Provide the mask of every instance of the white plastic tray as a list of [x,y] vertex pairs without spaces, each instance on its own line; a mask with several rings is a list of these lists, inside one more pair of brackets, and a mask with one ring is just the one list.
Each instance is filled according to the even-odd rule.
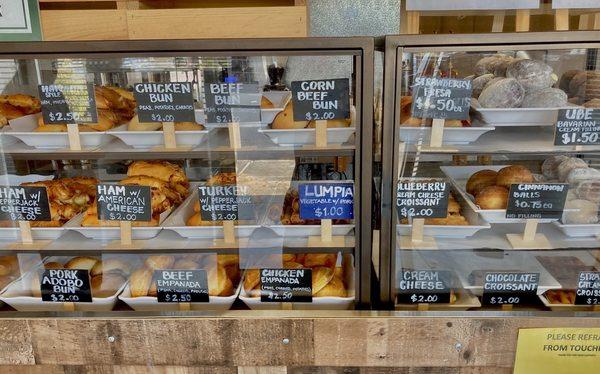
[[581,237],[592,237],[600,235],[600,224],[565,224],[559,221],[552,222],[561,232],[567,236],[576,238]]
[[[464,127],[460,128],[448,127],[444,128],[443,137],[443,144],[454,145],[463,145],[471,143],[480,138],[484,133],[495,130],[495,127],[491,126],[486,126],[484,127]],[[411,127],[399,126],[399,137],[402,142],[411,143],[417,143],[421,138],[424,145],[430,144],[431,128],[429,127]]]
[[[175,231],[176,233],[185,238],[196,239],[204,239],[223,238],[224,235],[222,226],[187,226],[186,222],[194,213],[194,205],[198,198],[197,193],[196,184],[191,187],[193,192],[188,197],[163,223],[164,229]],[[241,238],[250,236],[254,230],[260,227],[259,225],[235,225],[236,237]]]
[[[308,128],[304,129],[260,129],[257,131],[268,136],[273,142],[281,146],[294,146],[315,144],[316,132],[316,128]],[[328,144],[340,145],[347,142],[355,132],[355,127],[347,127],[343,128],[327,128],[328,140]]]
[[[274,104],[274,108],[268,109],[261,109],[261,121],[256,123],[245,123],[245,125],[253,125],[262,127],[271,124],[277,115],[278,114],[285,109],[285,107],[291,98],[291,91],[266,91],[261,94],[269,99]],[[197,109],[195,112],[195,118],[197,123],[201,123],[205,125],[205,127],[209,129],[223,127],[227,127],[227,124],[207,123],[203,109]]]
[[[3,134],[16,137],[26,144],[38,149],[60,149],[69,148],[68,132],[38,132],[32,131],[38,126],[37,119],[40,114],[36,114],[19,118],[10,122],[10,128]],[[111,139],[107,132],[95,132],[80,132],[80,139],[82,148],[89,149],[97,148]]]
[[[480,209],[480,207],[475,204],[474,197],[466,192],[466,183],[471,175],[480,170],[489,169],[497,171],[509,165],[483,165],[481,166],[441,166],[440,168],[444,174],[448,177],[450,181],[462,196],[471,209],[481,215],[484,220],[490,223],[522,223],[526,221],[525,219],[506,219],[506,209]],[[558,219],[540,219],[539,222],[544,223],[556,221]]]
[[[278,235],[284,237],[296,237],[319,236],[321,232],[321,228],[320,225],[268,225],[264,226],[274,231]],[[335,236],[344,236],[350,233],[354,228],[354,224],[333,224],[332,227],[332,234]]]
[[[32,281],[32,276],[37,273],[43,264],[39,265],[11,284],[0,294],[0,300],[19,311],[31,312],[48,311],[64,311],[63,303],[59,302],[46,302],[39,298],[30,296],[30,285]],[[111,311],[114,307],[117,301],[117,297],[121,292],[128,282],[125,282],[116,293],[110,297],[102,298],[93,297],[91,303],[74,303],[74,307],[75,311]],[[43,262],[54,261],[59,261],[64,259],[64,257],[48,257]]]
[[[128,284],[118,298],[136,311],[178,311],[179,309],[178,303],[159,303],[156,297],[145,296],[143,297],[131,297],[130,288]],[[215,296],[209,296],[209,303],[190,303],[190,310],[205,310],[224,311],[229,310],[239,294],[241,286],[241,282],[234,291],[233,295],[225,297]]]
[[481,114],[483,119],[487,125],[499,127],[504,126],[552,126],[556,123],[559,109],[572,109],[572,107],[567,107],[563,108],[475,108]]
[[[52,180],[54,176],[47,176],[34,174],[22,176],[9,174],[7,175],[0,175],[0,185],[19,185],[23,183],[34,182],[46,180]],[[31,227],[32,237],[35,240],[55,240],[65,232],[64,225],[61,227]],[[16,240],[20,234],[20,229],[15,221],[15,227],[0,227],[0,239],[9,240]]]
[[[141,149],[149,148],[157,146],[164,146],[164,140],[163,133],[161,130],[155,131],[127,131],[127,125],[122,125],[106,132],[110,135],[117,137],[126,144],[134,148]],[[208,130],[200,130],[196,131],[176,131],[175,134],[177,145],[185,147],[194,147],[200,144],[205,139],[209,132]]]
[[[99,226],[97,227],[85,227],[81,226],[81,223],[86,212],[84,212],[77,215],[63,226],[65,229],[78,232],[88,238],[98,240],[115,240],[120,239],[120,226],[112,227]],[[132,240],[144,240],[151,239],[157,236],[162,229],[159,223],[159,226],[139,227],[132,227]],[[165,218],[171,212],[168,211],[161,214],[161,218],[160,222],[164,221],[163,214]]]

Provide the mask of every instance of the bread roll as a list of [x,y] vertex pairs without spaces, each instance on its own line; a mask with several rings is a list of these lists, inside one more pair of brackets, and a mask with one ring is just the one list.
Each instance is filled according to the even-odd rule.
[[92,296],[95,298],[103,298],[112,296],[116,294],[126,281],[126,278],[120,274],[114,273],[107,273],[105,274],[100,274],[92,277],[91,280]]
[[173,256],[165,255],[154,255],[146,258],[144,263],[147,268],[154,270],[162,270],[171,268],[175,260]]
[[174,125],[175,131],[197,131],[204,130],[205,128],[202,124],[198,124],[194,122],[176,122]]
[[261,103],[260,105],[261,109],[273,109],[274,107],[274,105],[267,97],[263,96],[261,98]]
[[519,165],[511,165],[500,170],[497,175],[496,182],[497,185],[509,189],[511,184],[526,183],[533,183],[534,179],[532,174],[526,167]]
[[87,128],[92,129],[96,131],[107,131],[113,128],[115,124],[112,120],[105,116],[99,115],[96,123],[88,123],[79,125],[80,131],[82,131],[82,128]]
[[316,267],[320,266],[329,267],[335,267],[337,260],[337,255],[334,253],[326,253],[328,254],[320,253],[308,253],[305,257],[303,262],[304,266],[309,267]]
[[309,125],[309,121],[294,121],[293,117],[293,113],[292,100],[286,106],[283,111],[277,114],[271,125],[271,129],[300,129],[305,128]]
[[137,270],[132,273],[129,279],[129,283],[131,295],[131,297],[140,297],[147,296],[152,282],[153,272],[152,270],[146,268],[142,268]]
[[162,180],[171,184],[171,185],[179,183],[185,186],[189,185],[188,179],[183,170],[180,166],[164,161],[135,161],[129,166],[127,174],[129,177],[138,176],[150,176]]
[[333,268],[328,267],[324,267],[316,267],[312,269],[312,290],[313,294],[315,294],[322,290],[332,279],[334,273]]
[[291,261],[287,261],[283,263],[283,268],[288,269],[301,269],[305,267],[301,264],[296,262]]
[[479,192],[475,199],[475,204],[479,206],[482,209],[506,209],[508,201],[509,189],[499,186],[488,186]]
[[130,273],[130,265],[126,262],[120,259],[114,258],[110,258],[112,259],[108,259],[102,260],[97,262],[91,270],[90,275],[94,276],[107,273],[112,272],[118,273],[119,272],[126,275]]
[[570,157],[563,155],[557,155],[548,158],[544,161],[541,168],[543,176],[549,180],[553,180],[558,179],[558,167],[561,163]]
[[582,159],[574,157],[572,157],[565,160],[558,165],[557,170],[558,177],[560,181],[565,181],[568,175],[573,169],[578,168],[587,168],[588,166],[586,162]]
[[447,210],[448,214],[459,214],[460,212],[460,206],[458,202],[452,198],[450,198],[449,197]]
[[65,269],[79,269],[91,271],[94,266],[99,262],[96,258],[84,256],[79,256],[73,258],[63,265]]
[[209,292],[209,296],[230,296],[233,292],[233,286],[231,281],[228,277],[224,267],[219,265],[215,266],[217,267],[213,267],[207,272]]
[[199,264],[195,262],[190,260],[184,259],[179,259],[173,264],[172,269],[177,270],[194,270],[199,268]]
[[162,129],[162,123],[160,122],[153,122],[143,123],[139,122],[139,118],[136,114],[129,122],[127,126],[127,130],[130,131],[155,131],[161,129]]
[[226,266],[235,265],[239,264],[239,256],[236,254],[219,254],[217,257],[217,263],[222,266]]
[[472,195],[475,196],[479,193],[479,191],[486,187],[495,185],[497,177],[497,172],[493,170],[486,169],[478,171],[470,176],[467,182],[466,187],[466,192]]
[[11,120],[19,118],[27,114],[19,108],[7,103],[0,103],[0,113],[8,119],[6,120]]

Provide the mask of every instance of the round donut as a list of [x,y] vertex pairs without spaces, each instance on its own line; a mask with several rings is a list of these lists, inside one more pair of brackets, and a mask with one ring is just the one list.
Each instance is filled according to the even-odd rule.
[[505,167],[498,172],[496,184],[509,190],[511,184],[526,183],[533,183],[534,179],[532,174],[526,167],[519,165],[513,165]]
[[508,201],[508,197],[509,193],[508,189],[500,186],[488,186],[481,190],[478,194],[475,199],[475,203],[482,209],[506,209]]
[[466,190],[470,195],[476,196],[479,192],[481,190],[486,187],[496,185],[497,172],[493,170],[486,169],[478,171],[470,176],[467,182],[466,186]]
[[545,160],[542,165],[541,169],[543,176],[550,180],[557,179],[558,177],[558,173],[557,169],[558,165],[570,157],[563,155],[556,155],[558,156],[553,156]]
[[579,168],[584,168],[588,167],[587,163],[583,160],[575,157],[572,157],[566,160],[565,160],[558,165],[557,169],[558,179],[561,181],[565,181],[568,175],[572,169]]

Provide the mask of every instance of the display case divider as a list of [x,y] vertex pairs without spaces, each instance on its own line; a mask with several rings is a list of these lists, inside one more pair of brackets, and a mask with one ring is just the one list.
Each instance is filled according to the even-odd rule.
[[236,242],[234,221],[227,220],[223,222],[224,241],[225,243],[229,243],[231,244]]
[[327,148],[328,139],[327,128],[327,121],[319,120],[317,120],[315,126],[315,144],[316,148]]
[[430,147],[438,148],[442,146],[445,121],[444,119],[440,119],[434,118],[432,122],[431,134],[430,141]]
[[24,244],[33,244],[33,241],[31,229],[31,225],[29,221],[18,221],[19,229],[20,229],[21,241]]
[[241,142],[240,127],[238,122],[231,122],[233,123],[228,123],[228,127],[229,137],[230,147],[235,150],[240,149],[241,147]]
[[116,240],[108,244],[106,248],[109,249],[124,249],[122,248],[131,249],[140,249],[141,247],[138,240],[132,240],[132,221],[119,221],[120,240]]
[[523,234],[506,234],[506,236],[513,248],[514,249],[551,249],[552,247],[549,242],[545,235],[541,233],[537,233],[537,229],[539,221],[538,219],[525,219],[525,226]]
[[68,139],[69,143],[69,147],[71,151],[82,151],[79,131],[78,124],[67,124]]

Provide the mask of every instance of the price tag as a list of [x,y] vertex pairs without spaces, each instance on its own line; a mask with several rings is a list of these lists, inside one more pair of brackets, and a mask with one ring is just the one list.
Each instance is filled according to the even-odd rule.
[[209,296],[207,275],[205,270],[154,270],[154,279],[156,283],[157,291],[157,302],[162,303],[197,302],[201,302],[205,303],[209,302]]
[[140,122],[195,122],[194,106],[194,102],[191,83],[138,83],[133,86],[133,93],[137,103],[137,112]]
[[312,302],[312,269],[260,269],[261,293],[261,302]]
[[398,299],[398,303],[407,304],[411,304],[428,303],[432,304],[439,303],[450,303],[450,295],[453,275],[451,271],[441,270],[410,270],[402,269],[399,275],[399,283],[397,289]]
[[301,184],[298,186],[299,196],[299,214],[301,219],[353,219],[353,212],[354,200],[353,202],[354,187],[353,183],[349,182],[345,183],[311,183]]
[[578,279],[578,284],[576,292],[575,305],[600,305],[600,272],[580,272]]
[[299,121],[322,120],[345,119],[350,118],[349,83],[349,79],[343,79],[318,80],[306,81],[293,81],[291,84],[294,120]]
[[42,301],[57,302],[92,302],[92,297],[90,285],[90,279],[88,270],[78,269],[48,269],[43,271],[40,283]]
[[399,218],[446,218],[447,212],[449,193],[449,185],[444,179],[434,180],[426,180],[412,179],[408,178],[399,181],[397,187],[397,194],[396,205]]
[[558,219],[562,216],[568,190],[568,184],[562,183],[543,184],[512,184],[510,188],[507,208],[506,213],[506,218],[511,219]]
[[462,79],[437,78],[429,77],[416,77],[412,87],[413,91],[412,116],[418,118],[457,119],[462,120],[468,118],[471,100],[472,90],[472,80]]
[[261,122],[261,117],[260,104],[262,95],[260,93],[258,82],[247,83],[237,82],[231,82],[225,83],[220,81],[215,75],[215,70],[205,70],[204,75],[204,83],[205,113],[208,123],[219,123],[223,124],[235,122],[240,123],[244,123]]
[[55,84],[51,85],[39,85],[38,89],[42,110],[43,119],[46,124],[54,124],[97,123],[98,119],[93,84]]
[[99,184],[97,187],[97,211],[99,220],[124,221],[151,221],[152,217],[151,196],[151,190],[149,186],[120,185],[106,184]]
[[484,279],[482,303],[486,305],[521,304],[532,304],[536,302],[537,298],[537,290],[539,282],[539,273],[495,272],[485,273]]
[[51,221],[51,216],[50,209],[46,187],[30,186],[0,186],[0,220],[21,221]]
[[596,145],[600,144],[600,109],[572,108],[574,109],[560,109],[558,113],[558,118],[555,129],[554,140],[554,145]]
[[253,205],[253,196],[249,195],[247,187],[238,185],[226,185],[222,186],[198,186],[198,194],[200,209],[202,220],[211,221],[233,221],[241,219],[252,219],[252,209],[239,209],[243,205]]

